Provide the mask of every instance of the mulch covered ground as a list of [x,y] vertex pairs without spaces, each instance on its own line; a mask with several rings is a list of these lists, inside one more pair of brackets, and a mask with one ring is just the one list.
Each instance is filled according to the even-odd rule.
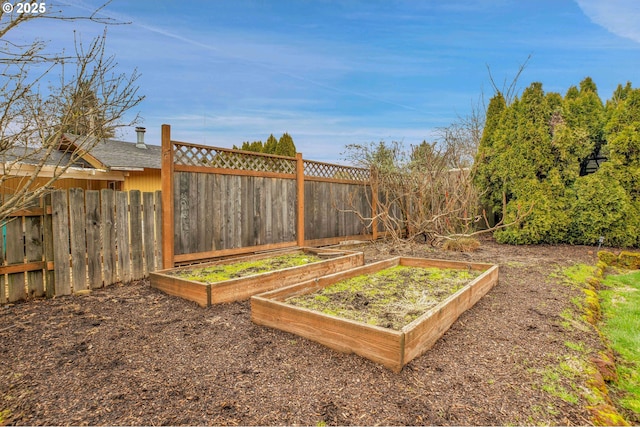
[[[161,293],[143,282],[97,290],[88,295],[33,301],[0,308],[0,411],[8,424],[142,425],[178,424],[219,425],[374,425],[419,425],[590,424],[584,400],[572,405],[542,390],[544,369],[559,364],[571,350],[564,343],[582,341],[597,349],[598,339],[594,331],[562,328],[560,312],[573,306],[571,299],[580,296],[581,290],[564,284],[553,272],[578,262],[595,264],[593,248],[570,246],[505,247],[486,240],[478,251],[468,254],[437,251],[424,247],[403,250],[408,255],[499,263],[499,284],[460,318],[429,352],[409,363],[399,375],[354,354],[342,354],[300,337],[252,324],[249,302],[225,304],[207,308]],[[389,247],[379,244],[366,249],[367,262],[398,254]]]

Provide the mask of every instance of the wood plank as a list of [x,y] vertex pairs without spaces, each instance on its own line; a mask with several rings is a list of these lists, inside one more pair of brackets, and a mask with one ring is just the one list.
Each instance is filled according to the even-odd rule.
[[290,242],[286,242],[256,246],[224,249],[199,253],[185,254],[177,254],[173,257],[176,263],[192,262],[201,260],[205,260],[213,258],[250,253],[259,251],[263,251],[287,248],[296,246],[295,240]]
[[163,268],[163,215],[163,199],[161,191],[155,191],[155,205],[154,210],[155,222],[155,230],[156,256],[156,260],[155,264],[157,269]]
[[100,288],[103,286],[102,267],[102,254],[101,215],[100,192],[96,190],[86,190],[85,195],[86,223],[87,262],[89,287],[92,289]]
[[296,216],[295,223],[296,231],[295,233],[298,246],[303,246],[305,239],[305,186],[304,163],[302,153],[296,153],[296,160]]
[[254,233],[254,195],[255,177],[241,177],[241,220],[240,224],[241,232],[241,246],[253,246],[257,245]]
[[229,248],[229,229],[231,221],[229,214],[230,210],[229,206],[230,202],[228,185],[229,177],[220,175],[217,175],[220,185],[220,197],[219,201],[220,205],[220,244],[217,249],[224,250]]
[[141,192],[138,190],[131,190],[129,193],[129,213],[130,235],[131,258],[132,276],[132,280],[139,280],[144,278],[144,263],[143,242],[142,219],[142,207]]
[[274,200],[278,197],[274,192],[274,187],[275,179],[271,178],[266,178],[264,182],[265,187],[264,198],[265,203],[264,216],[264,222],[265,244],[271,244],[275,243],[274,230],[274,216],[273,212],[274,204]]
[[0,266],[0,275],[29,272],[46,269],[47,264],[43,261],[34,261],[28,262],[19,263],[8,265]]
[[305,224],[304,222],[305,232],[305,240],[307,241],[315,239],[317,237],[315,233],[315,219],[313,215],[313,212],[315,200],[312,196],[314,186],[314,182],[306,181],[305,184],[305,207],[304,205],[305,212],[304,216]]
[[206,245],[204,250],[212,250],[216,247],[215,216],[215,211],[217,207],[216,198],[216,176],[212,174],[207,174],[205,177],[205,188],[204,201],[206,205],[205,224],[204,232]]
[[130,282],[132,277],[131,266],[129,232],[128,209],[128,193],[119,191],[115,193],[116,211],[116,234],[117,254],[118,276],[120,281],[125,284]]
[[207,226],[207,221],[211,211],[207,211],[208,206],[207,205],[207,174],[200,173],[196,174],[197,181],[195,186],[196,190],[195,199],[197,202],[197,215],[195,224],[197,245],[196,250],[200,252],[208,250],[211,244],[208,240],[206,232]]
[[171,129],[169,125],[163,124],[161,128],[161,141],[162,151],[161,174],[161,183],[162,189],[161,194],[162,200],[161,204],[162,212],[162,221],[156,223],[162,225],[162,242],[160,251],[162,258],[162,268],[172,268],[174,264],[173,260],[175,248],[174,235],[175,226],[174,215],[174,155],[173,144],[171,140]]
[[117,260],[116,231],[115,227],[116,223],[115,208],[116,204],[114,191],[109,189],[103,189],[101,192],[101,213],[102,221],[100,230],[101,234],[101,240],[103,243],[103,263],[102,268],[104,281],[104,285],[107,286],[117,282]]
[[55,296],[71,295],[71,280],[70,255],[69,218],[68,208],[67,191],[63,190],[55,190],[51,193],[52,211],[53,249],[55,269]]
[[233,202],[233,225],[232,248],[238,248],[242,247],[242,183],[241,185],[242,177],[240,176],[232,176],[233,188],[232,194]]
[[[46,194],[43,199],[44,201],[45,215],[43,219],[43,243],[44,259],[45,263],[54,263],[54,249],[53,244],[54,237],[52,217],[52,207],[51,194]],[[46,269],[44,273],[45,281],[45,292],[47,297],[51,298],[55,296],[55,273],[54,269]]]
[[277,183],[278,187],[278,191],[277,193],[279,201],[278,206],[278,226],[279,232],[278,241],[287,241],[286,237],[288,233],[288,224],[289,196],[285,182],[279,179]]
[[[6,224],[6,262],[10,264],[24,263],[25,257],[25,251],[23,227],[23,217],[17,217],[9,220]],[[25,284],[25,273],[21,272],[17,273],[9,274],[7,279],[8,283],[8,301],[13,302],[26,299],[27,295]]]
[[287,189],[288,193],[287,214],[288,217],[287,222],[287,233],[285,239],[288,240],[297,240],[296,233],[297,235],[297,188],[295,182],[283,181],[283,182]]
[[211,240],[212,238],[212,246],[208,249],[212,250],[221,249],[223,246],[223,240],[222,229],[223,225],[222,206],[221,198],[222,199],[221,177],[218,175],[210,174],[212,188],[211,193],[212,212],[212,217],[210,222],[212,231]]
[[210,286],[202,283],[184,280],[177,280],[177,278],[160,272],[150,273],[150,281],[151,287],[158,289],[170,295],[176,296],[194,301],[204,308],[209,305]]
[[[190,186],[191,173],[179,173],[176,177],[177,181],[176,196],[177,205],[175,206],[176,224],[176,247],[175,254],[186,254],[196,252],[191,247],[191,227],[190,217],[191,213]],[[195,200],[194,207],[195,209]]]
[[33,207],[28,207],[23,209],[19,209],[10,213],[8,216],[10,217],[29,216],[41,216],[45,214],[44,209],[40,207],[35,206]]
[[[44,268],[43,257],[43,230],[42,228],[43,216],[33,216],[29,217],[25,217],[25,255],[27,263],[42,263]],[[42,297],[45,293],[44,275],[43,268],[27,272],[27,290],[29,297]]]
[[251,300],[251,320],[257,324],[277,328],[298,335],[327,346],[341,352],[348,353],[352,352],[381,364],[396,372],[400,371],[403,365],[402,354],[404,335],[400,332],[338,318],[309,310],[254,296]]
[[156,270],[155,263],[155,232],[154,228],[155,224],[154,217],[155,213],[154,208],[154,193],[150,192],[146,192],[142,194],[143,200],[143,242],[144,252],[144,275],[146,276],[151,272]]
[[457,261],[453,261],[436,259],[432,259],[408,257],[402,257],[400,265],[412,267],[423,267],[427,268],[431,267],[455,269],[470,269],[478,271],[485,271],[492,267],[492,264]]
[[265,206],[264,203],[264,196],[265,178],[256,178],[254,181],[253,206],[253,219],[251,232],[253,236],[254,245],[260,245],[265,243],[263,216]]
[[86,239],[86,214],[84,200],[84,190],[77,188],[73,188],[69,190],[69,216],[71,260],[71,273],[73,292],[82,291],[88,289],[87,280],[87,267],[86,256],[87,252]]
[[200,231],[198,227],[199,219],[198,215],[200,202],[198,192],[198,173],[189,173],[189,183],[187,195],[189,202],[188,216],[186,219],[188,223],[188,232],[187,236],[188,242],[188,253],[197,252],[201,242],[201,236],[197,233]]

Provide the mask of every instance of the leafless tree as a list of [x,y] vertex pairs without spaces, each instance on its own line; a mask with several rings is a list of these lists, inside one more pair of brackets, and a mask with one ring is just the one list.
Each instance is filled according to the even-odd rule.
[[[112,135],[117,128],[134,124],[138,120],[137,116],[128,123],[123,123],[125,114],[142,101],[137,84],[138,74],[135,70],[129,74],[116,72],[117,64],[114,57],[106,54],[105,48],[107,25],[119,24],[107,18],[99,18],[100,8],[88,16],[67,16],[47,2],[13,2],[13,11],[3,8],[0,14],[0,192],[3,196],[0,202],[0,223],[4,223],[10,214],[31,204],[50,189],[52,184],[71,168],[82,163],[82,156],[91,150],[104,136]],[[73,31],[73,53],[52,50],[47,42],[36,38],[23,44],[15,34],[19,29],[45,20],[76,21],[87,20],[105,27],[103,33],[84,44],[80,35]],[[28,3],[42,8],[36,13],[19,13],[18,3]],[[62,144],[64,133],[81,127],[82,131],[71,143]]]
[[[480,193],[473,183],[473,169],[471,168],[482,133],[485,112],[477,105],[470,116],[460,118],[448,127],[440,129],[439,141],[430,143],[425,141],[407,151],[397,142],[388,143],[356,144],[347,146],[346,157],[352,164],[370,169],[370,186],[376,195],[375,212],[369,216],[352,206],[343,210],[357,215],[369,229],[375,223],[381,224],[387,236],[397,242],[416,241],[436,245],[446,240],[472,236],[493,231],[520,221],[528,213],[525,208],[517,216],[517,220],[507,225],[500,221],[496,224],[491,224],[480,204]],[[371,196],[370,205],[375,205]]]

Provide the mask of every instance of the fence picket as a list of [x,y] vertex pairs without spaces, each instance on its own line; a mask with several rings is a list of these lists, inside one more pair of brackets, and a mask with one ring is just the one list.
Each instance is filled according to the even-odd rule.
[[[43,260],[43,251],[42,216],[32,216],[30,217],[25,217],[25,250],[26,262],[35,262]],[[43,270],[27,271],[27,281],[28,295],[31,297],[39,297],[43,296],[45,291]]]
[[101,190],[101,212],[102,216],[101,233],[101,239],[103,243],[103,264],[102,268],[103,272],[105,286],[110,285],[117,282],[117,264],[115,220],[115,194],[113,190],[107,189]]
[[155,237],[154,232],[154,194],[146,192],[142,194],[143,198],[142,209],[143,207],[143,237],[144,261],[144,276],[148,275],[148,273],[155,271],[155,266],[154,241]]
[[45,266],[45,295],[50,298],[56,295],[55,290],[55,272],[53,268],[49,269],[49,263],[54,263],[54,249],[53,242],[54,238],[52,214],[46,214],[52,212],[52,199],[51,194],[46,194],[43,199],[44,212],[42,225],[43,227],[43,246]]
[[161,191],[156,191],[155,194],[154,215],[155,217],[155,244],[156,260],[155,264],[157,269],[161,269],[163,256],[162,251],[163,244],[162,237],[162,195]]
[[116,240],[117,250],[118,272],[119,278],[122,283],[129,283],[132,277],[131,272],[130,246],[129,235],[128,208],[128,198],[126,192],[116,192],[115,198],[116,204]]
[[99,288],[103,286],[102,269],[102,255],[101,226],[100,195],[98,190],[89,190],[85,192],[86,220],[87,259],[89,285],[91,289]]
[[84,202],[84,190],[79,188],[69,189],[69,216],[71,260],[71,273],[73,293],[88,289],[87,283],[87,267],[86,256],[87,252],[86,237],[86,214]]
[[129,192],[129,211],[131,252],[132,280],[139,280],[144,277],[143,260],[143,242],[141,193],[137,190],[133,190]]
[[[6,246],[6,262],[10,265],[24,262],[24,246],[22,217],[16,217],[9,221],[6,226],[7,233]],[[13,302],[26,299],[25,280],[25,273],[21,272],[8,274],[8,298],[9,302]]]
[[55,281],[56,285],[55,292],[57,296],[71,294],[71,272],[69,262],[70,247],[69,238],[69,221],[67,191],[63,190],[56,190],[51,193],[52,205],[53,252],[54,254],[55,276]]

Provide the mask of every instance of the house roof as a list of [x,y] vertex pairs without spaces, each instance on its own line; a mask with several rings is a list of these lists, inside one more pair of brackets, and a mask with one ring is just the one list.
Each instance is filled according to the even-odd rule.
[[[44,150],[40,148],[21,146],[15,146],[7,149],[0,153],[0,162],[5,164],[13,162],[18,162],[26,164],[36,165],[41,163],[44,156]],[[52,151],[48,158],[46,158],[43,164],[49,166],[57,166],[69,164],[72,160],[71,153],[63,151]],[[71,165],[72,167],[83,168],[91,167],[90,164],[82,159],[76,159]]]
[[[101,164],[105,169],[116,170],[140,170],[145,168],[156,169],[161,169],[161,147],[153,145],[145,144],[145,148],[139,148],[136,143],[122,141],[111,139],[102,139],[96,143],[94,147],[83,157],[91,157],[87,161],[95,160]],[[67,141],[73,143],[79,136],[66,134],[62,137]],[[87,145],[91,146],[93,141],[89,141]]]

